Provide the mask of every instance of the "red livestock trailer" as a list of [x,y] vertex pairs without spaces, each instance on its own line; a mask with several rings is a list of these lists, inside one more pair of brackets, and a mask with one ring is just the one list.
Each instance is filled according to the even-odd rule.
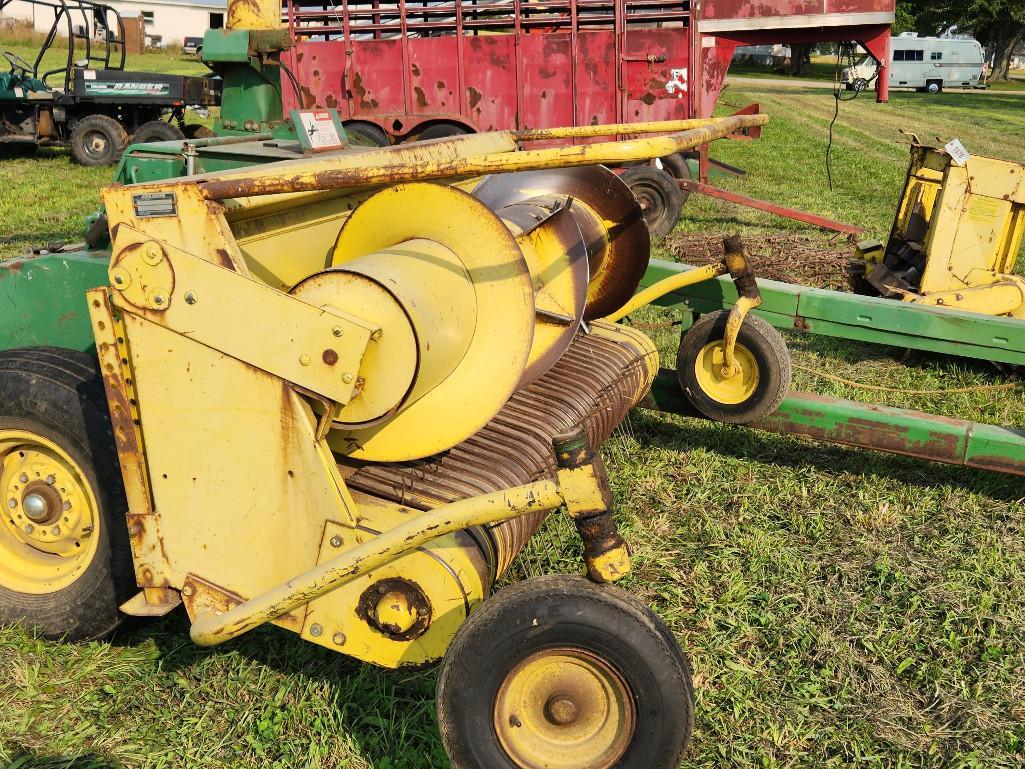
[[[285,107],[335,107],[350,126],[382,142],[444,135],[456,132],[540,128],[710,116],[736,46],[775,42],[858,41],[885,67],[895,0],[785,0],[771,4],[746,0],[706,0],[705,4],[683,0],[343,0],[339,3],[286,2],[286,18],[295,46],[282,58],[297,76],[298,88],[284,92]],[[878,98],[886,100],[886,74],[876,80]]]
[[[342,0],[336,5],[328,0],[286,0],[285,15],[293,46],[281,59],[293,75],[283,94],[284,108],[332,107],[338,110],[349,132],[379,146],[409,139],[427,139],[469,132],[687,119],[711,116],[737,45],[857,41],[881,66],[875,84],[878,100],[886,101],[888,47],[895,0],[783,0],[771,4],[746,0],[518,0]],[[652,234],[663,234],[676,225],[686,190],[701,192],[835,229],[851,229],[840,224],[728,192],[707,184],[707,147],[690,162],[681,157],[662,158],[661,169],[629,169],[623,176],[642,204]],[[757,111],[756,104],[741,111]]]

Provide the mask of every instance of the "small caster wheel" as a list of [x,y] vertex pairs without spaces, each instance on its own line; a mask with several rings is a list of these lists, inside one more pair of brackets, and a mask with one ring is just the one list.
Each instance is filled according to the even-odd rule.
[[458,632],[442,663],[437,695],[437,712],[442,738],[454,769],[677,769],[693,726],[693,695],[689,664],[668,628],[632,595],[618,587],[598,586],[581,577],[555,576],[527,580],[504,589],[473,613]]
[[789,355],[783,338],[772,326],[757,316],[749,315],[743,321],[735,348],[735,356],[741,372],[728,378],[722,376],[724,353],[723,339],[729,312],[724,310],[702,316],[682,337],[677,359],[677,373],[682,389],[693,406],[704,416],[717,421],[736,424],[746,424],[766,417],[777,409],[784,397],[790,384],[791,370]]
[[643,216],[652,238],[662,238],[669,234],[679,221],[684,201],[683,193],[676,181],[669,172],[649,166],[637,166],[629,168],[621,174],[620,178],[628,186],[641,207]]

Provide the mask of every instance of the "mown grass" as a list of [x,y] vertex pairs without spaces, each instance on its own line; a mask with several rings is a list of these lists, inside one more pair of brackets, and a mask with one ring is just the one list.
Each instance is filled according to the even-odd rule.
[[[1025,541],[1021,535],[1025,483],[1008,477],[781,437],[679,417],[636,411],[605,448],[622,527],[635,548],[635,572],[627,583],[665,618],[694,662],[698,728],[683,767],[934,767],[1017,767],[1025,763]],[[0,630],[0,765],[106,767],[339,767],[393,769],[445,766],[433,713],[434,672],[391,673],[351,662],[271,627],[221,647],[205,650],[190,645],[185,618],[177,614],[119,634],[112,642],[70,646],[40,642],[15,629]],[[757,99],[773,119],[759,142],[719,143],[716,155],[751,172],[746,178],[719,180],[732,189],[861,224],[875,237],[885,237],[905,172],[908,151],[897,128],[962,140],[970,150],[1020,160],[1025,157],[1024,100],[993,94],[897,95],[883,107],[865,98],[842,104],[834,136],[832,192],[827,189],[823,160],[834,102],[828,92],[729,88],[723,112]],[[988,365],[888,350],[816,337],[787,336],[796,363],[895,390],[883,395],[821,380],[798,370],[795,387],[1011,425],[1023,424],[1023,390],[915,397],[898,390],[986,385],[1006,380]],[[103,174],[72,167],[61,154],[0,164],[0,184],[23,203],[0,202],[4,253],[78,228],[78,218],[92,209]],[[687,203],[682,229],[757,234],[783,227],[807,235],[812,229],[754,211],[695,196]],[[552,518],[515,567],[520,575],[576,570],[579,548],[563,518]],[[672,361],[677,334],[668,327],[654,333],[667,362]],[[669,323],[669,313],[652,310],[643,320]]]

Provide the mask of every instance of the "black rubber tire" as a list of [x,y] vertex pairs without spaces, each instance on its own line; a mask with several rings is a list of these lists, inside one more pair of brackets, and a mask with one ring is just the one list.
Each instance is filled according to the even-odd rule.
[[136,130],[131,139],[132,143],[138,144],[167,141],[183,141],[186,137],[185,133],[176,125],[160,120],[153,120],[143,124]]
[[75,163],[89,167],[98,167],[112,165],[118,161],[128,141],[128,136],[123,125],[115,119],[106,115],[98,114],[87,116],[77,123],[70,137],[71,156]]
[[724,403],[712,397],[701,388],[695,373],[695,366],[699,354],[710,343],[723,339],[729,311],[722,310],[702,316],[689,330],[683,333],[677,357],[677,376],[684,393],[692,405],[703,415],[716,421],[734,424],[747,424],[766,417],[777,409],[785,396],[790,384],[791,376],[790,357],[783,338],[776,329],[758,316],[750,314],[744,319],[736,342],[744,346],[752,355],[758,368],[759,380],[754,392],[745,400],[736,404]]
[[644,218],[652,238],[662,238],[669,234],[679,221],[684,200],[681,190],[674,179],[668,172],[649,166],[637,166],[625,170],[620,177],[628,186],[642,208]]
[[216,136],[215,132],[207,126],[200,124],[187,124],[184,131],[184,137],[191,140],[194,139],[200,139],[211,138]]
[[390,140],[388,134],[376,124],[362,121],[355,121],[344,124],[344,128],[351,143],[358,146],[381,147],[386,147],[390,145]]
[[617,769],[676,769],[693,730],[693,690],[689,664],[671,632],[659,618],[627,591],[614,586],[599,586],[581,577],[557,575],[527,580],[505,588],[482,604],[459,629],[442,663],[437,692],[437,712],[442,739],[454,769],[519,769],[502,747],[494,726],[494,709],[498,692],[509,671],[530,655],[548,648],[571,647],[584,650],[601,659],[626,681],[633,696],[637,717],[635,732],[622,758],[616,764]]
[[92,488],[102,516],[96,553],[82,574],[69,585],[50,594],[28,594],[0,585],[0,624],[20,623],[48,638],[81,641],[105,637],[116,629],[121,619],[118,606],[138,591],[124,514],[127,509],[103,385],[96,360],[88,354],[59,348],[37,347],[0,351],[0,429],[26,429],[57,443],[74,460]]
[[427,128],[415,135],[415,141],[421,141],[465,135],[472,133],[468,128],[454,124],[435,124]]

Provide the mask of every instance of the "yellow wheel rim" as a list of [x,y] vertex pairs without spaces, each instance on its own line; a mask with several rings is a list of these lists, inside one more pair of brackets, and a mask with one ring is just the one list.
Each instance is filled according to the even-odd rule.
[[45,437],[23,430],[0,430],[0,578],[0,586],[20,593],[41,594],[52,593],[73,583],[85,570],[95,556],[99,534],[98,506],[92,490],[80,468],[63,449]]
[[740,367],[740,372],[732,377],[724,378],[722,372],[725,348],[722,339],[705,345],[699,353],[695,362],[695,375],[698,386],[710,398],[720,403],[733,405],[743,403],[755,393],[759,382],[759,372],[757,363],[752,353],[738,342],[735,346],[735,358]]
[[531,656],[520,663],[508,674],[499,691],[494,710],[494,725],[501,745],[514,764],[522,769],[606,769],[615,765],[625,753],[633,737],[636,719],[633,698],[626,683],[607,663],[586,652],[574,649],[551,649]]

